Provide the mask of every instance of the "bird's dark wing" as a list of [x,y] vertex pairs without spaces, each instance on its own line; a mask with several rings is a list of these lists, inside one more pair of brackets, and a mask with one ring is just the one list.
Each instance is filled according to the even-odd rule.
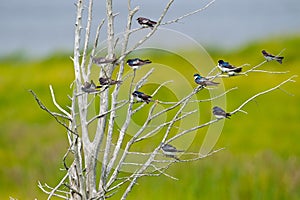
[[152,26],[156,25],[157,23],[157,22],[150,20],[149,20],[148,24]]
[[132,59],[130,63],[132,64],[130,65],[136,65],[140,64],[141,60],[137,58],[136,59]]
[[213,113],[216,115],[226,115],[226,112],[222,109],[219,107],[214,107],[213,109]]
[[144,100],[148,100],[149,98],[153,98],[152,97],[143,93],[139,94],[138,93],[138,97]]
[[123,81],[115,80],[111,80],[110,83],[110,85],[121,84],[122,82]]
[[162,149],[167,152],[184,152],[181,150],[179,150],[174,147],[174,146],[168,144],[164,144],[166,145],[162,146]]
[[100,77],[99,79],[99,83],[102,85],[108,85],[110,81],[109,78]]
[[225,68],[230,69],[232,69],[236,68],[227,62],[223,62],[226,64],[221,65]]

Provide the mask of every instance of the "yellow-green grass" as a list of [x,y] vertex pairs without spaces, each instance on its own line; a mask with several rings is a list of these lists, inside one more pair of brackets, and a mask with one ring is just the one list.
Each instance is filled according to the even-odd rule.
[[[175,181],[165,177],[141,178],[128,199],[300,199],[300,173],[300,148],[298,144],[300,140],[300,94],[299,81],[293,84],[289,83],[281,88],[295,96],[291,96],[280,90],[275,91],[257,99],[244,108],[249,114],[238,113],[226,122],[221,136],[215,148],[226,147],[223,151],[203,160],[191,164],[181,163],[170,168],[168,173],[178,177],[180,181]],[[33,89],[48,107],[55,110],[50,99],[48,85],[52,84],[56,92],[57,101],[62,105],[69,105],[67,96],[71,91],[69,87],[73,78],[72,63],[67,54],[60,56],[55,55],[41,61],[22,61],[15,57],[8,58],[1,61],[0,90],[1,94],[0,103],[0,122],[1,126],[0,151],[0,197],[4,199],[10,196],[20,199],[32,199],[36,197],[43,200],[46,196],[37,188],[37,181],[46,182],[53,186],[64,174],[58,169],[63,166],[61,159],[67,148],[67,143],[64,129],[55,123],[53,119],[38,107],[27,89]],[[235,77],[223,80],[227,89],[238,86],[238,90],[232,92],[227,95],[227,110],[231,111],[252,95],[258,92],[273,86],[294,74],[300,74],[300,63],[298,51],[300,44],[300,38],[294,38],[278,39],[255,43],[240,49],[228,52],[211,50],[209,52],[215,62],[219,59],[227,60],[236,65],[247,63],[254,65],[264,61],[260,52],[263,48],[275,54],[285,48],[284,54],[285,58],[282,65],[275,62],[266,63],[262,68],[273,71],[290,70],[289,74],[277,75],[253,73],[246,77]],[[193,146],[198,146],[197,141],[193,141]],[[163,61],[171,58],[161,57]],[[191,74],[191,80],[193,72],[184,72]],[[118,199],[118,193],[114,199]]]

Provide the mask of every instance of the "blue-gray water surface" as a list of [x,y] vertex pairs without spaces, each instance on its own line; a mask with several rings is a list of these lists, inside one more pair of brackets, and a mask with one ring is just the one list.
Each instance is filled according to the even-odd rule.
[[[225,48],[229,48],[236,47],[257,39],[261,39],[274,36],[300,33],[300,0],[217,0],[209,8],[197,14],[182,20],[178,23],[165,26],[165,28],[172,29],[181,32],[194,39],[204,46],[215,46]],[[57,50],[69,51],[73,48],[73,43],[75,15],[75,0],[53,0],[49,1],[41,0],[29,0],[25,1],[15,0],[5,0],[0,7],[0,55],[7,55],[16,51],[22,50],[28,55],[36,57],[40,56],[44,56]],[[139,5],[140,9],[135,17],[144,16],[157,20],[164,7],[168,1],[156,0],[132,0],[132,7]],[[203,7],[208,1],[184,1],[175,1],[166,17],[164,21],[173,19],[195,9]],[[114,12],[119,13],[115,20],[116,33],[124,30],[127,14],[127,1],[123,0],[118,0],[114,2]],[[93,14],[94,22],[94,28],[105,16],[105,1],[93,0],[96,7]],[[185,46],[179,41],[172,41],[172,38],[162,38],[162,45],[166,45]],[[138,27],[138,23],[134,22],[133,27]],[[104,35],[100,40],[105,40]],[[86,0],[86,7],[88,3]]]

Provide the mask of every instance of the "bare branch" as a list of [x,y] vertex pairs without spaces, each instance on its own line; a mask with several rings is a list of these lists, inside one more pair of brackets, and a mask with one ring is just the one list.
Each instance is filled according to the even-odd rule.
[[87,122],[88,125],[94,121],[94,120],[104,117],[108,114],[121,108],[127,104],[129,102],[126,100],[125,99],[123,103],[112,110],[113,109],[106,111],[106,112],[95,116]]
[[50,90],[52,98],[52,100],[55,106],[63,113],[67,116],[68,116],[69,119],[72,119],[70,114],[65,110],[62,108],[61,107],[56,101],[55,95],[53,90],[52,85],[49,85]]
[[129,181],[130,181],[130,177],[126,177],[125,180],[124,180],[121,182],[112,187],[107,189],[107,192],[110,192],[121,187],[123,185]]
[[77,89],[79,89],[81,85],[81,70],[79,61],[80,55],[80,46],[81,36],[82,22],[83,4],[82,0],[77,0],[77,4],[76,5],[77,9],[76,14],[77,14],[76,18],[75,27],[74,46],[74,56],[72,60],[73,60],[74,66],[75,80],[77,87]]
[[179,117],[173,119],[167,122],[165,122],[159,125],[156,125],[155,129],[154,129],[143,136],[139,138],[136,139],[135,142],[136,143],[145,139],[152,136],[155,133],[165,126],[170,125],[170,124],[181,120],[192,114],[196,113],[197,111],[198,110],[194,110],[189,112],[188,112],[185,114]]
[[251,101],[260,96],[268,93],[275,90],[280,88],[283,85],[289,82],[295,82],[295,80],[292,80],[298,76],[296,75],[294,75],[292,76],[286,80],[277,85],[276,86],[264,91],[257,94],[248,99],[238,107],[238,108],[231,112],[229,113],[233,115],[234,114],[237,112],[238,112],[247,104]]
[[191,12],[179,17],[173,20],[169,21],[166,22],[161,24],[162,25],[172,24],[173,23],[178,22],[178,21],[188,17],[195,14],[205,10],[206,9],[210,6],[216,1],[214,0],[212,0],[203,7],[194,11]]
[[[135,173],[133,174],[140,174],[144,172],[152,162],[153,161],[155,156],[159,149],[159,147],[157,147],[149,157],[148,159],[140,169]],[[123,194],[122,198],[121,198],[122,200],[126,199],[127,196],[132,189],[135,184],[137,180],[137,178],[138,178],[140,177],[135,175],[133,179],[130,183],[129,186],[128,186]],[[129,144],[127,144],[126,149],[128,145]]]
[[118,106],[113,109],[106,111],[106,112],[95,116],[87,122],[87,126],[88,125],[94,121],[95,120],[101,118],[105,116],[113,111],[115,111],[121,108],[127,104],[128,102],[128,100],[124,100],[122,104]]
[[234,90],[236,90],[239,88],[237,87],[233,87],[235,88],[231,88],[220,94],[214,97],[207,99],[198,100],[190,101],[191,103],[196,102],[198,103],[203,102],[209,102],[213,100],[215,100],[226,95],[228,93]]
[[171,121],[171,123],[169,124],[164,136],[162,140],[162,142],[165,142],[166,138],[168,137],[169,133],[171,130],[172,126],[175,122],[175,121],[181,113],[183,109],[184,109],[187,104],[189,99],[185,100],[187,101],[184,101],[180,108],[175,115]]
[[174,140],[178,138],[183,136],[184,135],[188,133],[199,129],[205,127],[214,123],[218,121],[220,119],[215,119],[213,120],[212,120],[203,124],[196,126],[187,130],[185,130],[181,132],[176,135],[165,141],[165,143],[169,143]]
[[[53,114],[39,99],[35,93],[31,90],[29,90],[29,91],[34,97],[36,101],[42,110],[44,110],[48,113],[61,125],[65,128],[72,133],[76,135],[78,135],[77,133],[70,129],[69,128],[69,127],[65,125],[66,124],[62,122],[57,118],[56,114]],[[71,119],[68,120],[72,121]]]
[[216,150],[215,150],[205,155],[200,155],[202,154],[197,153],[197,157],[192,159],[186,159],[184,160],[182,159],[178,162],[192,162],[208,157],[216,153],[225,149],[226,148],[221,148]]
[[87,58],[87,54],[89,43],[90,34],[92,21],[93,2],[93,0],[89,0],[88,15],[87,23],[85,31],[86,31],[84,43],[83,52],[82,60],[81,65],[82,74],[84,79],[84,82],[89,80],[88,79],[86,72],[84,71],[85,67],[86,60]]
[[[49,195],[50,195],[52,191],[51,192],[47,191],[44,187],[48,187],[49,189],[53,189],[52,188],[45,184],[45,186],[43,186],[39,181],[38,183],[38,187],[45,193]],[[55,196],[60,198],[63,199],[68,199],[67,194],[65,196],[58,194],[54,193],[50,196]]]
[[61,180],[52,190],[49,194],[48,198],[46,199],[48,200],[52,199],[51,198],[59,188],[60,187],[62,186],[65,181],[68,177],[68,174],[66,174]]
[[260,70],[250,70],[253,72],[257,72],[271,74],[285,74],[291,72],[289,71],[274,71]]
[[[94,44],[93,48],[91,52],[91,58],[92,58],[95,56],[95,52],[98,45],[99,35],[100,35],[100,31],[105,21],[105,19],[103,19],[100,23],[97,28]],[[93,61],[92,63],[92,59],[91,59],[90,58],[89,63],[87,68],[86,77],[87,75],[87,80],[91,79],[90,78],[91,69]]]

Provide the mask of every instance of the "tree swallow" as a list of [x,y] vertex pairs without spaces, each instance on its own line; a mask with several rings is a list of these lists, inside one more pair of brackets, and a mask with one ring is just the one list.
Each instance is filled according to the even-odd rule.
[[147,59],[148,60],[142,60],[138,58],[133,58],[135,59],[129,59],[128,58],[127,63],[131,68],[136,69],[140,67],[141,66],[152,63],[151,61]]
[[229,64],[229,62],[226,62],[222,60],[219,60],[218,63],[218,67],[222,72],[223,73],[228,73],[229,76],[232,76],[236,74],[234,73],[238,73],[242,71],[242,67],[235,67]]
[[203,86],[215,86],[219,84],[220,83],[218,83],[211,81],[210,80],[206,78],[201,76],[202,75],[196,74],[194,74],[194,78],[195,82],[196,83]]
[[216,106],[214,107],[213,108],[213,113],[215,116],[215,117],[219,119],[226,118],[230,119],[231,114],[230,113],[226,113],[223,109],[217,106]]
[[142,17],[138,17],[140,18],[137,18],[138,23],[141,25],[142,25],[142,27],[148,28],[148,27],[152,28],[158,23],[147,18]]
[[91,82],[92,83],[86,82],[85,82],[84,86],[81,87],[82,91],[86,92],[87,93],[92,93],[100,91],[96,89],[103,87],[101,86],[96,86],[94,82],[93,81],[92,79]]
[[177,149],[173,146],[169,144],[167,144],[161,143],[161,148],[165,156],[166,155],[167,157],[171,157],[176,159],[177,160],[181,160],[177,157],[177,153],[181,152],[185,152],[183,150],[179,150]]
[[281,64],[282,64],[282,61],[284,57],[280,56],[282,57],[276,56],[275,56],[266,52],[265,50],[262,50],[262,53],[266,60],[268,61],[275,60]]
[[111,85],[120,84],[123,82],[119,80],[113,80],[109,78],[104,77],[100,77],[99,80],[100,85],[109,85],[107,86]]
[[137,101],[140,102],[146,102],[148,104],[151,100],[152,97],[143,93],[143,92],[138,91],[134,91],[132,94]]

